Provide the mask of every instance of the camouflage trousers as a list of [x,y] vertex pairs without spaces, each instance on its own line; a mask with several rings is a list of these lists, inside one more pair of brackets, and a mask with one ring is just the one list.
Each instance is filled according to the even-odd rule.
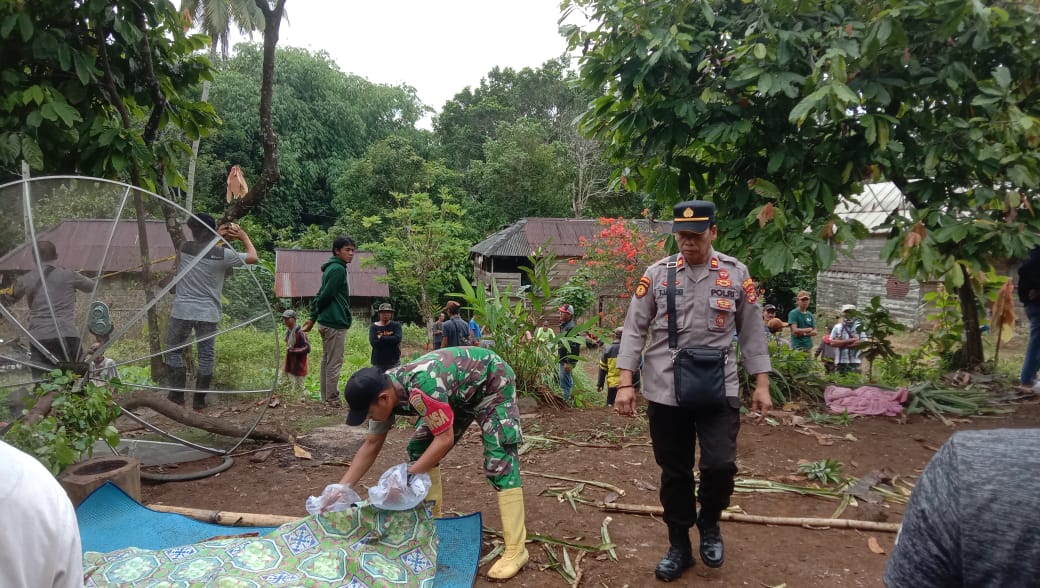
[[[473,407],[462,407],[452,406],[454,417],[452,434],[456,443],[474,420],[479,424],[482,434],[484,465],[484,472],[492,486],[498,490],[517,488],[521,486],[518,446],[522,443],[522,434],[516,397],[515,376],[508,364],[502,362],[489,368],[494,372],[488,381],[488,389],[483,399]],[[417,460],[425,451],[435,437],[423,419],[419,419],[414,433],[407,446],[407,453],[411,461]]]

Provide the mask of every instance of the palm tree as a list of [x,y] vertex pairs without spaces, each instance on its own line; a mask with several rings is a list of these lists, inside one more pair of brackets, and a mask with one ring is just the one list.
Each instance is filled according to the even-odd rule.
[[[215,63],[219,60],[226,60],[229,54],[229,41],[232,23],[244,35],[264,28],[264,14],[254,0],[182,0],[180,10],[192,24],[210,37],[210,60]],[[193,142],[187,178],[187,193],[184,207],[190,212],[193,205],[193,195],[200,139],[196,138]],[[204,80],[201,101],[207,103],[211,84],[210,80]]]

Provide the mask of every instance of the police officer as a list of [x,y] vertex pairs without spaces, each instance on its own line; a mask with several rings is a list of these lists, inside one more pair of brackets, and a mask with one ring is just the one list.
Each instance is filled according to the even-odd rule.
[[[657,578],[668,582],[677,579],[694,563],[689,530],[696,523],[700,533],[700,558],[709,567],[720,567],[725,557],[719,525],[721,513],[728,505],[734,486],[737,432],[739,428],[739,406],[736,358],[730,352],[735,332],[739,333],[740,353],[747,372],[756,378],[751,409],[761,423],[771,406],[768,375],[771,368],[755,286],[744,263],[712,249],[717,234],[714,203],[695,200],[676,204],[672,229],[681,253],[661,260],[649,267],[639,281],[626,316],[617,364],[620,369],[615,411],[622,415],[634,415],[636,402],[632,379],[645,345],[642,391],[648,402],[647,413],[655,458],[662,470],[660,497],[669,534],[670,549],[654,571]],[[704,347],[719,349],[724,357],[724,398],[716,409],[682,407],[677,400],[673,375],[673,350],[669,347],[667,297],[669,269],[674,270],[677,348]],[[700,517],[696,513],[693,470],[696,440],[701,444],[699,501]]]

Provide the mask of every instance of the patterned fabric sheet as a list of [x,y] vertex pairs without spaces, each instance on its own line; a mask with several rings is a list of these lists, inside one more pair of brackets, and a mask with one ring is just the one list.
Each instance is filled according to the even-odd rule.
[[90,588],[103,586],[166,587],[210,586],[223,588],[252,587],[336,587],[359,588],[409,587],[432,588],[436,571],[437,543],[434,520],[425,505],[406,511],[385,511],[363,503],[350,510],[309,517],[282,526],[264,537],[242,537],[216,538],[189,545],[151,551],[131,547],[104,554],[89,551],[84,557],[85,587]]

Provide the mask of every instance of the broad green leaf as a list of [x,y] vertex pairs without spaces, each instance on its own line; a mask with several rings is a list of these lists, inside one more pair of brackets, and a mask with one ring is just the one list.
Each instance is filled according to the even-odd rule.
[[699,4],[702,12],[702,16],[703,16],[709,27],[713,27],[715,23],[715,14],[710,0],[700,0]]
[[54,111],[57,115],[67,127],[71,127],[73,123],[81,121],[82,119],[78,111],[62,99],[50,103]]
[[756,43],[753,47],[752,51],[754,56],[758,59],[765,59],[767,56],[767,48],[761,43]]
[[1011,82],[1011,74],[1009,69],[1002,65],[995,68],[992,73],[994,79],[999,86],[1004,89],[1009,89]]
[[776,185],[769,181],[761,178],[754,178],[748,181],[748,187],[752,189],[755,193],[768,198],[779,198],[781,194],[779,189]]
[[815,107],[817,103],[825,97],[830,91],[829,87],[825,86],[818,89],[800,101],[791,111],[788,117],[789,121],[801,126],[811,110]]
[[854,105],[858,106],[860,103],[860,97],[845,84],[840,82],[834,82],[831,86],[836,97],[840,100],[847,106]]
[[13,13],[6,16],[0,26],[0,38],[7,38],[15,26],[18,22],[18,13]]
[[34,28],[32,20],[27,11],[21,11],[19,14],[19,27],[22,41],[28,43],[32,38],[34,32]]
[[888,122],[882,119],[877,121],[877,135],[879,147],[883,150],[887,149],[889,141],[890,126]]
[[32,169],[41,170],[44,166],[44,160],[42,151],[34,139],[28,136],[23,135],[21,138],[21,150],[22,156]]

